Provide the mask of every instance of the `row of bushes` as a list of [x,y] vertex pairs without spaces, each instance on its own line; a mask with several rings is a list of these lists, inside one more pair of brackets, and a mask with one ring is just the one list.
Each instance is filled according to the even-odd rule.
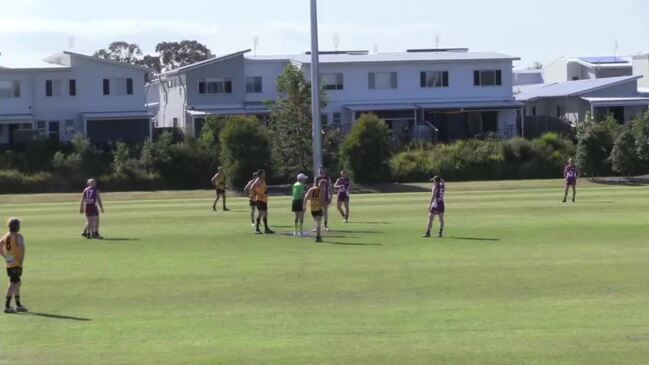
[[516,138],[509,140],[468,140],[446,145],[432,145],[424,146],[396,154],[390,161],[393,178],[397,181],[404,182],[423,181],[430,178],[433,173],[441,175],[450,180],[486,180],[536,178],[552,178],[561,177],[563,167],[568,158],[574,155],[575,145],[569,140],[552,133],[548,133],[537,139],[531,141],[521,138]]

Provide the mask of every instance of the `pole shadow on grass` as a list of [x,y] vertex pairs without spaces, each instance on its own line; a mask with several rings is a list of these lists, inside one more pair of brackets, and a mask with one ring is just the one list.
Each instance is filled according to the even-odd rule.
[[377,224],[388,225],[393,224],[390,222],[372,221],[353,221],[348,223],[349,224]]
[[36,312],[28,312],[20,315],[29,316],[34,316],[47,318],[52,319],[70,320],[77,321],[91,321],[91,319],[87,318],[78,317],[61,315],[42,313]]
[[140,239],[138,238],[104,238],[103,241],[123,242],[134,241],[140,241]]
[[342,233],[349,233],[368,234],[384,234],[384,232],[371,230],[337,230],[337,229],[333,231],[335,232]]
[[382,244],[378,243],[353,243],[349,242],[329,241],[325,239],[332,236],[326,236],[324,241],[322,243],[335,245],[350,246],[382,246]]
[[448,236],[447,239],[456,240],[476,241],[498,242],[501,240],[498,238],[488,238],[468,237],[460,237]]

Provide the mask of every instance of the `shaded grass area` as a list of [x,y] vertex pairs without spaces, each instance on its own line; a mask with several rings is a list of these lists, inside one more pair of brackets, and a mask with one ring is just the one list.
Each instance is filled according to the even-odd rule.
[[333,230],[320,246],[308,238],[288,237],[292,226],[289,198],[271,197],[270,223],[279,233],[274,236],[253,236],[247,221],[247,199],[230,199],[232,212],[211,213],[211,192],[177,192],[106,194],[102,232],[108,240],[88,241],[79,236],[84,219],[76,213],[78,195],[0,196],[2,220],[13,214],[22,218],[28,248],[23,299],[35,314],[0,317],[0,363],[30,364],[434,364],[644,364],[649,356],[649,277],[645,274],[649,263],[648,189],[640,187],[613,187],[583,184],[576,204],[561,205],[561,181],[530,181],[524,182],[450,183],[447,188],[447,239],[419,239],[425,224],[428,193],[353,195],[352,200],[352,223],[345,225],[332,213]]

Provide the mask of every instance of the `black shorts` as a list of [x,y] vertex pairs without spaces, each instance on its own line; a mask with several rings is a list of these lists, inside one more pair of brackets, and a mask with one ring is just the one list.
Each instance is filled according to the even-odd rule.
[[268,211],[268,207],[267,202],[256,201],[257,208],[258,210],[263,212]]
[[224,195],[225,195],[226,191],[223,189],[216,189],[216,192],[217,196]]
[[320,210],[316,211],[312,211],[311,213],[314,218],[318,217],[322,217],[324,214],[323,210]]
[[292,202],[292,206],[291,211],[296,213],[300,212],[304,212],[304,204],[302,200],[293,200]]
[[7,274],[10,279],[11,284],[12,283],[17,283],[21,282],[22,271],[22,267],[15,267],[13,268],[7,268]]
[[249,202],[249,206],[251,207],[255,207],[257,206],[257,202],[254,200],[250,200]]

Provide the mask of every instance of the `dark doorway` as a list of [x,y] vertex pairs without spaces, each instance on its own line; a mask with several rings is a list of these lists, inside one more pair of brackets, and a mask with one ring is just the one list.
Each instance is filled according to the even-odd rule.
[[59,141],[60,129],[60,123],[57,121],[51,121],[48,128],[49,130],[48,136],[51,140],[55,141]]
[[497,133],[498,131],[498,111],[482,111],[482,124],[483,128],[482,133],[490,133],[488,132]]

